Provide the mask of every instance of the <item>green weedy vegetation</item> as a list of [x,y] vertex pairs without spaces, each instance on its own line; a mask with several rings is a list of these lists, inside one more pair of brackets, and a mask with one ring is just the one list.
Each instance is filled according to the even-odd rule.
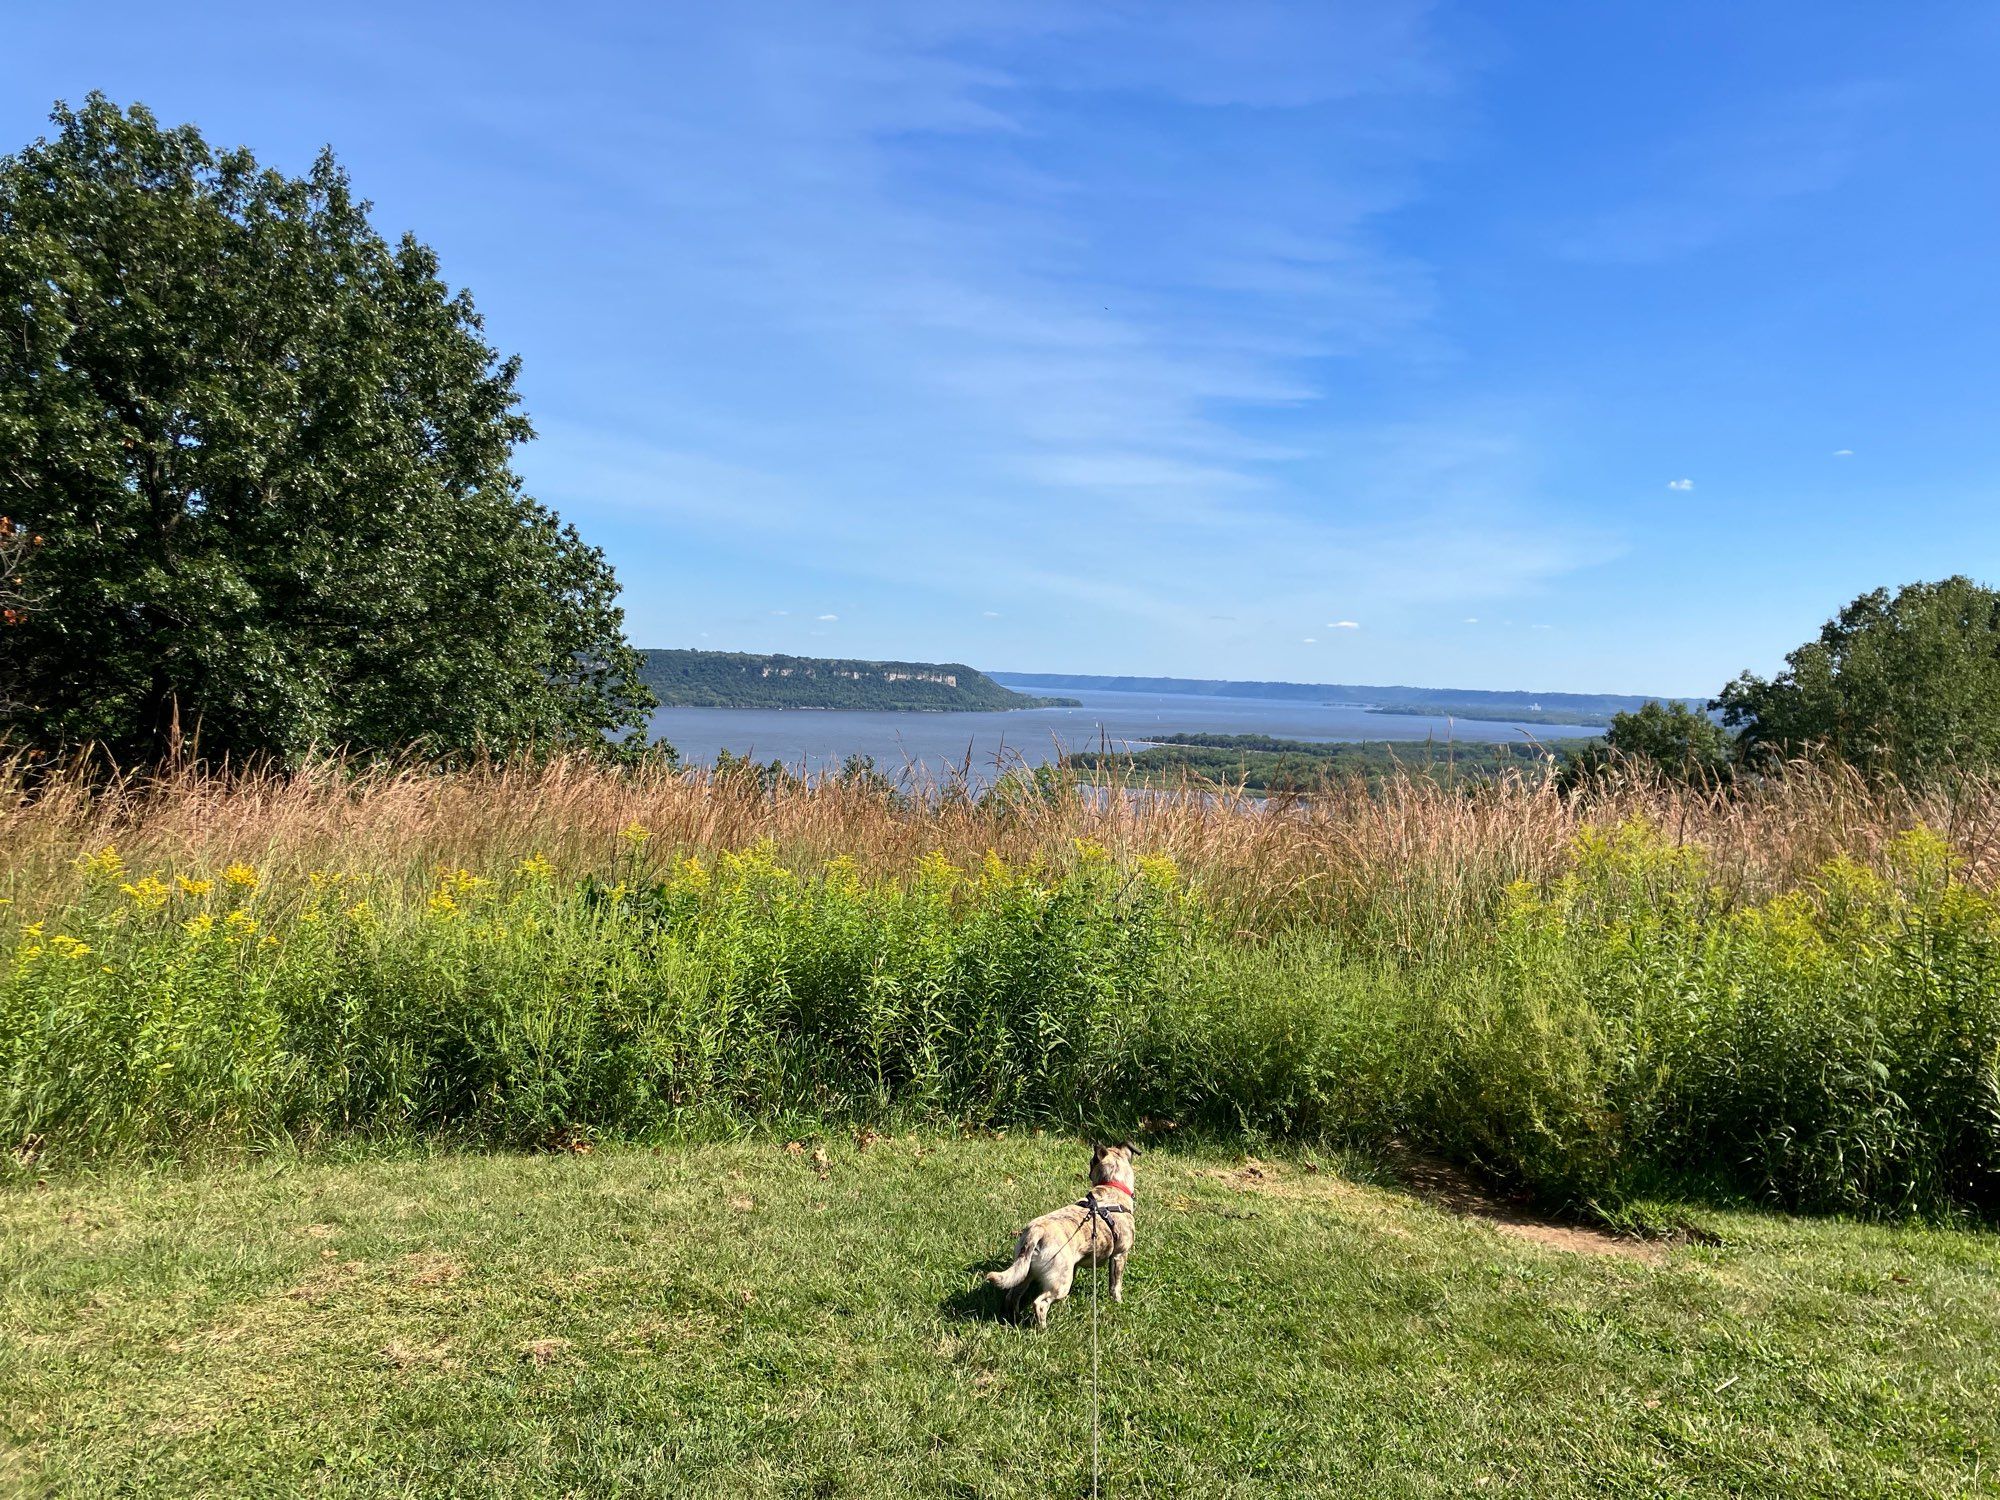
[[2000,1214],[2000,904],[1956,879],[1951,847],[1919,828],[1898,837],[1879,872],[1838,857],[1802,886],[1760,902],[1733,900],[1701,851],[1636,821],[1582,832],[1555,880],[1507,886],[1481,932],[1448,952],[1399,956],[1367,936],[1294,925],[1260,941],[1223,929],[1169,856],[1147,853],[1124,865],[1086,839],[1062,862],[1015,866],[990,851],[974,870],[933,853],[900,874],[865,879],[849,857],[799,871],[766,847],[661,865],[634,826],[613,869],[571,881],[534,854],[487,873],[440,867],[427,888],[325,870],[286,883],[240,863],[216,872],[133,872],[113,847],[79,859],[71,892],[16,928],[0,987],[0,1134],[51,1160],[255,1150],[279,1141],[430,1138],[506,1146],[814,1122],[912,1121],[1123,1129],[1152,1114],[1220,1132],[1365,1144],[1413,1138],[1557,1205],[1613,1213],[1640,1194],[1678,1192],[1875,1215]]

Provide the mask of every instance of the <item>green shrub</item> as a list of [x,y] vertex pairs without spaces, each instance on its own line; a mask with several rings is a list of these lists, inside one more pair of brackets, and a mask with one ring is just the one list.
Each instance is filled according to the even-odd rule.
[[994,858],[970,874],[933,855],[905,882],[862,883],[844,860],[810,877],[781,867],[765,848],[725,857],[712,870],[690,860],[662,880],[558,886],[535,859],[500,880],[447,870],[422,904],[371,900],[363,883],[316,875],[303,891],[264,890],[242,866],[220,880],[124,880],[114,852],[92,857],[81,896],[57,920],[23,927],[0,993],[0,1129],[88,1153],[129,1145],[185,1150],[285,1133],[446,1131],[493,1142],[534,1143],[578,1129],[638,1133],[702,1109],[765,1119],[789,1112],[862,1117],[903,1109],[975,1120],[1078,1119],[1113,1108],[1162,990],[1200,917],[1169,861],[1149,860],[1128,875],[1090,846],[1062,873],[1013,870]]
[[1956,1203],[1990,1214],[2000,1209],[2000,909],[1955,880],[1947,846],[1921,830],[1898,841],[1887,877],[1838,859],[1809,888],[1734,910],[1700,854],[1635,823],[1580,842],[1573,870],[1545,894],[1517,887],[1500,919],[1488,960],[1447,983],[1408,1034],[1413,1119],[1449,1149],[1560,1198],[1608,1200],[1690,1177],[1796,1208],[1900,1212]]
[[16,925],[13,957],[0,971],[0,1134],[71,1159],[130,1149],[186,1154],[287,1140],[430,1135],[527,1146],[717,1121],[938,1119],[973,1124],[1129,1125],[1148,1114],[1229,1133],[1418,1141],[1558,1202],[1608,1206],[1638,1194],[1701,1189],[1819,1211],[2000,1214],[2000,907],[1959,880],[1948,847],[1922,830],[1898,840],[1880,871],[1838,858],[1802,887],[1755,904],[1736,901],[1701,854],[1635,822],[1582,835],[1563,874],[1542,887],[1520,882],[1445,951],[1392,958],[1326,929],[1264,941],[1217,933],[1200,898],[1162,856],[1122,865],[1088,842],[1059,868],[1011,866],[992,855],[970,871],[932,854],[899,880],[865,880],[846,858],[809,872],[784,867],[769,846],[654,869],[636,828],[611,873],[573,883],[533,856],[503,874],[441,868],[428,890],[336,874],[272,884],[244,865],[213,876],[131,875],[110,849],[80,860],[77,887],[42,920]]

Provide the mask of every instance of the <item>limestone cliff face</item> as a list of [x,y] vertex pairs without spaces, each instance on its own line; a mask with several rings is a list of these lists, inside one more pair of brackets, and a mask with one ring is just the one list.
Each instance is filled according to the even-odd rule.
[[782,655],[680,650],[648,650],[645,678],[664,706],[846,709],[904,711],[989,711],[1066,704],[1074,700],[1035,697],[1011,691],[964,664],[807,658]]
[[762,679],[796,677],[810,679],[823,675],[857,681],[903,682],[908,681],[939,683],[954,688],[958,686],[958,674],[950,672],[911,670],[897,670],[885,667],[877,669],[828,666],[824,673],[816,666],[774,666],[767,663],[758,670]]

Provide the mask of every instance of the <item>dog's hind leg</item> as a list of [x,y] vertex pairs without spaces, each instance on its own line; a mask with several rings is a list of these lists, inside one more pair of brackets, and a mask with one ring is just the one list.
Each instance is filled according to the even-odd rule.
[[1108,1290],[1111,1300],[1117,1303],[1123,1303],[1122,1284],[1128,1252],[1113,1253],[1109,1262]]
[[1054,1290],[1044,1290],[1035,1300],[1032,1306],[1032,1313],[1035,1327],[1039,1329],[1046,1328],[1050,1306],[1057,1299]]
[[1067,1298],[1071,1290],[1076,1263],[1071,1260],[1049,1267],[1044,1292],[1035,1300],[1036,1327],[1045,1327],[1049,1309],[1053,1304]]

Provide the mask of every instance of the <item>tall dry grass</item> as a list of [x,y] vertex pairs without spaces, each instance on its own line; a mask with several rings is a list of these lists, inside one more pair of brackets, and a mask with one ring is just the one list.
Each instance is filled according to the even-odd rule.
[[537,851],[564,873],[602,868],[631,824],[648,829],[655,857],[707,856],[768,841],[787,864],[808,869],[845,855],[870,876],[896,877],[933,851],[970,866],[991,849],[1013,864],[1066,865],[1082,839],[1101,845],[1123,864],[1144,854],[1169,854],[1224,920],[1247,934],[1269,933],[1299,922],[1331,927],[1389,953],[1437,952],[1480,925],[1511,881],[1542,882],[1559,870],[1581,829],[1643,818],[1673,841],[1701,848],[1730,895],[1751,902],[1797,886],[1838,855],[1878,869],[1893,838],[1919,824],[1943,836],[1964,859],[1963,881],[1985,892],[2000,884],[2000,779],[1974,776],[1923,789],[1871,783],[1846,768],[1799,763],[1729,793],[1626,778],[1568,797],[1550,779],[1515,776],[1458,790],[1409,774],[1289,803],[1268,803],[1207,786],[1176,795],[1126,789],[1115,778],[1053,791],[1016,776],[981,795],[961,784],[910,785],[895,793],[862,781],[766,782],[747,772],[610,767],[578,757],[490,763],[451,771],[321,759],[298,771],[105,773],[82,764],[55,771],[0,759],[0,890],[26,907],[80,851],[115,844],[134,868],[211,868],[242,859],[280,876],[345,869],[427,882],[438,865],[490,869]]
[[1157,1114],[1212,1128],[1377,1140],[1403,1134],[1559,1202],[1613,1204],[1661,1183],[1844,1212],[2000,1212],[2000,783],[1970,778],[1925,790],[1872,785],[1842,769],[1800,764],[1725,793],[1625,779],[1571,797],[1537,777],[1453,790],[1413,776],[1277,804],[1192,785],[1177,794],[1016,776],[979,795],[959,784],[893,790],[865,777],[819,781],[558,760],[442,771],[322,762],[297,772],[104,777],[11,764],[0,780],[0,1143],[29,1158],[253,1148],[261,1141],[416,1135],[509,1143],[802,1117],[1087,1123]]

